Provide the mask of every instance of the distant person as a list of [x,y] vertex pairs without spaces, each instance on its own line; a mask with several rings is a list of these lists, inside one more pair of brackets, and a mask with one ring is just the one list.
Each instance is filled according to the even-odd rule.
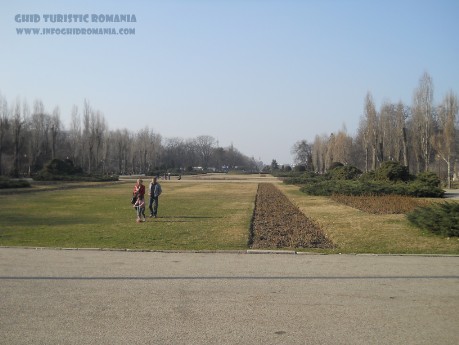
[[145,186],[143,185],[143,181],[142,179],[138,179],[134,187],[133,192],[133,198],[137,199],[140,197],[144,198],[145,192]]
[[143,196],[139,196],[133,206],[136,210],[137,216],[137,222],[144,222],[146,221],[145,212],[145,200]]
[[157,181],[157,177],[154,177],[151,182],[149,188],[149,194],[150,198],[149,202],[150,216],[156,218],[157,216],[158,207],[159,203],[159,197],[162,193],[162,189],[160,185]]

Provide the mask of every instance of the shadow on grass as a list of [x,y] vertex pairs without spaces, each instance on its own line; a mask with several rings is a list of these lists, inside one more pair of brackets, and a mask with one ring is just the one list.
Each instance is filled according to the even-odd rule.
[[94,224],[100,222],[100,217],[90,217],[86,216],[82,218],[83,217],[61,216],[49,216],[51,215],[35,216],[28,215],[26,217],[19,215],[3,215],[0,225],[9,226],[13,225],[16,226],[35,226],[58,225],[66,225],[89,224]]
[[191,222],[202,219],[213,219],[224,218],[220,216],[158,216],[157,218],[153,218],[151,219],[155,222],[176,222],[180,223],[181,222],[185,223],[187,222]]

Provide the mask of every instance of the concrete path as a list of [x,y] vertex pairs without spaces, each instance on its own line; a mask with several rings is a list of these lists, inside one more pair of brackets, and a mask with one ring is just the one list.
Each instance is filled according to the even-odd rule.
[[459,344],[459,257],[316,255],[201,253],[160,253],[15,249],[0,248],[0,343],[9,344],[283,344]]
[[447,189],[445,193],[445,198],[455,199],[459,199],[459,189]]

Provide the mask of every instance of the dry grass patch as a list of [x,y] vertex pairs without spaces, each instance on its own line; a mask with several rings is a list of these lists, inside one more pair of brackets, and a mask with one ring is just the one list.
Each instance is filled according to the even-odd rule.
[[341,204],[327,197],[309,196],[301,192],[294,186],[283,185],[278,187],[307,215],[319,223],[337,247],[337,248],[328,252],[357,253],[400,253],[459,254],[459,239],[455,238],[450,239],[436,236],[421,230],[410,224],[404,214],[372,214]]

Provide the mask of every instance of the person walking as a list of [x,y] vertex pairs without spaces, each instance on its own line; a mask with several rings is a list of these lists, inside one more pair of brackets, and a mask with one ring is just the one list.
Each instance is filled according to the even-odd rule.
[[138,179],[134,187],[133,192],[133,196],[136,199],[132,202],[135,203],[135,200],[136,200],[141,197],[142,198],[144,197],[145,193],[145,186],[143,185],[143,181],[142,179]]
[[136,221],[139,223],[140,222],[144,222],[146,221],[145,214],[145,201],[143,196],[139,196],[137,200],[133,206],[136,209],[137,219]]
[[150,183],[149,188],[149,194],[150,198],[149,202],[150,216],[156,218],[157,216],[158,207],[159,203],[159,196],[161,195],[162,191],[161,185],[157,182],[157,177],[154,177]]

